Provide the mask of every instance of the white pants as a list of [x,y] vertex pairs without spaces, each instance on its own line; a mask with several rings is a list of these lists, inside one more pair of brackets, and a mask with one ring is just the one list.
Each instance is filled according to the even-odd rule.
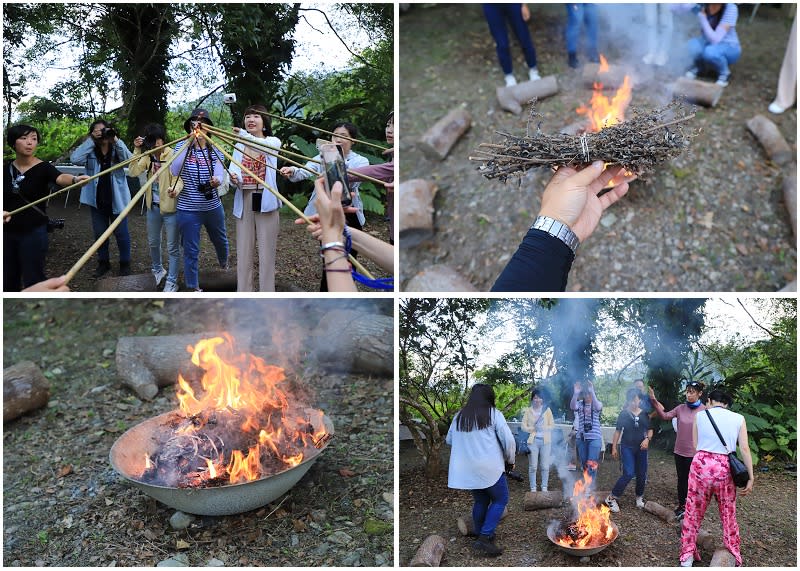
[[541,485],[543,489],[548,487],[551,449],[551,443],[544,444],[543,439],[535,438],[533,442],[529,444],[530,453],[529,458],[529,478],[531,491],[536,491],[536,472],[538,466],[541,477]]
[[244,209],[241,219],[236,219],[237,286],[237,292],[254,292],[254,254],[258,243],[259,283],[259,291],[275,292],[275,272],[276,250],[280,222],[278,210],[265,213],[252,211],[252,195],[254,191],[246,189],[243,192]]

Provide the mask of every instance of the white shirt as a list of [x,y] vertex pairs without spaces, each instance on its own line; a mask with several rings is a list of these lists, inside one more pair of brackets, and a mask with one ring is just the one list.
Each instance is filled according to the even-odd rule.
[[[238,164],[231,162],[229,169],[231,174],[236,174],[239,178],[239,183],[236,187],[234,199],[233,211],[234,217],[242,219],[244,206],[251,207],[244,204],[241,186],[243,174]],[[260,149],[255,150],[263,155],[267,164],[264,180],[273,190],[277,190],[276,170],[277,166],[277,157]],[[252,140],[264,145],[275,148],[277,152],[281,147],[281,140],[275,137],[258,138],[250,134],[244,129],[239,129],[239,137]],[[281,207],[280,201],[270,192],[264,189],[261,204],[261,212],[270,212]],[[243,158],[243,152],[245,145],[241,143],[236,143],[232,157],[237,163],[241,163]]]
[[736,450],[739,432],[745,417],[722,407],[708,408],[727,445],[727,450],[723,446],[705,411],[700,411],[696,416],[696,420],[698,436],[697,451],[701,450],[713,453],[727,454]]
[[505,420],[503,414],[496,409],[492,409],[491,424],[483,429],[464,432],[457,430],[458,414],[451,424],[446,439],[447,444],[451,446],[448,480],[448,487],[456,489],[485,489],[494,485],[505,471],[505,463],[514,464],[516,454],[516,444],[512,433]]

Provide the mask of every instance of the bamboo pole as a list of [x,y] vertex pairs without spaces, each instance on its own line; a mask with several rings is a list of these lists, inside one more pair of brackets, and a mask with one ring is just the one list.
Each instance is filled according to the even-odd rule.
[[285,117],[273,114],[268,112],[256,111],[256,113],[269,116],[274,118],[301,126],[313,131],[317,131],[321,132],[357,143],[361,143],[370,146],[378,148],[382,150],[387,150],[390,148],[384,146],[352,138],[347,136],[341,135],[319,128],[310,126],[295,120]]
[[[292,203],[287,199],[278,191],[269,186],[267,183],[251,170],[233,159],[232,155],[211,139],[206,139],[210,144],[217,149],[234,164],[238,166],[271,193],[291,210],[308,224],[313,223],[310,219]],[[352,255],[348,254],[348,258],[352,265],[361,273],[371,280],[375,277],[359,262]]]
[[[127,205],[105,231],[84,254],[70,269],[66,274],[66,278],[64,285],[68,284],[77,273],[111,235],[121,222],[130,212],[137,202],[152,185],[155,180],[159,177],[163,169],[169,168],[170,164],[178,157],[180,153],[174,153],[153,176],[148,179]],[[179,140],[187,138],[191,135],[189,135]]]
[[46,201],[57,195],[75,188],[83,186],[92,180],[105,175],[117,169],[125,166],[148,155],[184,140],[191,135],[187,135],[176,140],[127,159],[82,181],[65,187],[44,197],[8,213],[8,215],[12,216],[42,202]]
[[[304,159],[317,164],[323,164],[320,160],[289,151],[282,148],[278,149],[269,145],[262,143],[255,143],[254,141],[211,127],[206,126],[211,133],[229,143],[232,141],[263,150],[272,155],[294,166],[305,169],[306,167],[302,164],[282,155],[277,151]],[[354,171],[347,172],[360,179],[384,186],[385,182],[379,180],[364,174]],[[279,169],[256,159],[259,163],[264,164],[274,170],[278,171]]]

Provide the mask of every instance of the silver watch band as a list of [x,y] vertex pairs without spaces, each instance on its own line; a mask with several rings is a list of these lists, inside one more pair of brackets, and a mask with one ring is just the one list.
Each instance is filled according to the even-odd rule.
[[560,240],[564,243],[575,253],[580,243],[576,234],[566,225],[552,218],[545,216],[538,216],[531,227],[531,229],[538,229],[543,231]]

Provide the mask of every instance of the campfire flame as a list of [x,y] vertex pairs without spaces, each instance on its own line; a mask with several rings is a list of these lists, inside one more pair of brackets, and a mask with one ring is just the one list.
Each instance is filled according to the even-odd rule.
[[[182,374],[178,376],[179,423],[174,428],[174,435],[165,445],[173,444],[177,452],[173,454],[184,475],[179,486],[204,486],[210,482],[230,484],[251,481],[298,465],[330,438],[325,428],[322,411],[309,408],[284,390],[286,377],[282,368],[268,364],[261,358],[248,354],[234,354],[234,339],[226,334],[222,337],[201,340],[186,350],[191,353],[191,362],[204,371],[200,384],[203,390],[195,390]],[[150,470],[160,468],[165,463],[153,462],[147,455],[143,476]],[[232,442],[248,442],[243,447]]]
[[598,73],[604,73],[609,71],[609,66],[606,58],[601,54],[600,53],[599,58],[600,61],[598,69]]
[[560,531],[554,540],[560,545],[571,548],[580,547],[595,547],[609,543],[613,538],[614,531],[611,525],[610,516],[610,510],[605,504],[597,505],[597,500],[592,494],[590,488],[593,479],[588,472],[584,470],[583,479],[576,482],[573,489],[573,495],[578,513],[578,517],[576,521]]

